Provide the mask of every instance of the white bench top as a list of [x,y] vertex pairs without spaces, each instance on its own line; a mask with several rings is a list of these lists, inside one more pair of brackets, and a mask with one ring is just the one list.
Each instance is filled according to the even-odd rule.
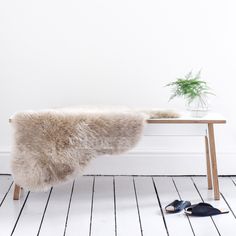
[[209,113],[205,116],[199,118],[197,117],[191,117],[189,113],[184,112],[180,113],[180,118],[166,118],[158,119],[154,118],[150,119],[147,120],[147,123],[171,123],[176,124],[180,123],[182,124],[186,123],[191,124],[207,124],[209,123],[222,124],[226,123],[226,120],[221,114],[217,113]]

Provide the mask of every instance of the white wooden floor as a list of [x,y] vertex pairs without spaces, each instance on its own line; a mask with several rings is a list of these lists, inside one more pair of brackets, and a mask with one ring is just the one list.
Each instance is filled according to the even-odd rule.
[[[18,236],[60,236],[64,235],[69,236],[75,235],[82,236],[154,236],[171,235],[177,236],[204,235],[211,236],[215,235],[230,236],[236,235],[236,178],[232,177],[220,177],[221,201],[214,201],[212,191],[207,190],[206,177],[151,177],[113,176],[101,177],[86,176],[77,179],[72,183],[56,187],[45,193],[37,193],[25,192],[20,201],[13,201],[12,196],[13,186],[11,177],[0,175],[0,236],[7,236],[11,235]],[[203,201],[210,203],[219,208],[229,209],[230,213],[223,215],[202,218],[196,217],[187,217],[184,213],[172,214],[165,214],[164,207],[169,203],[176,199],[190,200],[193,204]]]

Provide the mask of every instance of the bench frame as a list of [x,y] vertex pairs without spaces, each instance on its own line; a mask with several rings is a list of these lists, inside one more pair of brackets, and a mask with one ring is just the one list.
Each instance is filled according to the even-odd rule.
[[[214,130],[214,124],[222,124],[226,123],[226,121],[223,117],[218,114],[210,114],[202,118],[195,118],[183,116],[180,117],[182,118],[154,119],[149,119],[148,118],[147,123],[152,124],[190,124],[194,125],[195,124],[199,124],[206,125],[205,134],[204,133],[205,145],[206,166],[207,172],[207,177],[208,189],[213,189],[214,187],[214,197],[215,201],[220,199],[219,185],[218,176],[217,163],[216,150]],[[19,200],[21,193],[23,189],[22,187],[16,184],[14,184],[14,188],[13,199],[15,200]],[[11,122],[11,119],[9,119],[9,122]]]

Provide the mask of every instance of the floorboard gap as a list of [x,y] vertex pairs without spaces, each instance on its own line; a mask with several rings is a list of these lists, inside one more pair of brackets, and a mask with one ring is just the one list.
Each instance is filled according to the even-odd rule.
[[6,197],[10,191],[10,190],[13,185],[13,180],[9,187],[2,200],[0,204],[0,208],[1,207]]
[[25,205],[30,193],[30,191],[28,191],[27,195],[24,201],[19,213],[13,228],[11,234],[10,235],[12,236],[14,232],[16,227],[21,215]]
[[75,180],[74,180],[72,185],[70,197],[68,207],[66,218],[65,225],[64,233],[63,236],[65,236],[66,235],[66,231],[68,219],[70,210],[71,202],[74,189]]
[[137,195],[136,187],[134,177],[133,178],[133,184],[135,196],[136,201],[136,205],[138,213],[139,222],[141,234],[141,236],[143,236],[143,232],[141,218],[140,213],[138,200]]
[[161,203],[157,189],[155,182],[152,176],[152,180],[154,188],[156,195],[158,201],[159,207],[160,208],[163,220],[167,234],[169,236],[169,233],[167,225],[164,214]]
[[37,236],[39,236],[40,232],[43,222],[46,212],[49,202],[53,188],[51,188],[49,194],[46,204],[44,210],[41,221],[39,227],[38,231]]
[[221,196],[224,200],[230,210],[236,220],[236,216],[234,212],[230,206],[230,205],[227,201],[223,194],[221,192],[220,194]]
[[[181,196],[178,189],[176,184],[173,178],[172,179],[173,183],[178,195],[180,200],[182,200]],[[195,236],[195,235],[192,224],[191,223],[189,216],[186,214],[186,216],[190,225],[193,235]]]
[[113,191],[114,205],[114,213],[115,227],[115,236],[117,236],[117,224],[116,209],[116,197],[115,182],[115,178],[113,175]]
[[234,180],[233,181],[232,177],[230,177],[231,180],[236,187],[236,184]]
[[92,225],[93,211],[94,196],[95,182],[95,176],[93,179],[92,194],[91,205],[90,220],[89,235],[90,236],[91,236]]

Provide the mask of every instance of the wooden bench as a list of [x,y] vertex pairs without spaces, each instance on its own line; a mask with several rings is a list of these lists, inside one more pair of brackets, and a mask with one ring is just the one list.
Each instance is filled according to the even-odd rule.
[[[205,140],[205,145],[206,163],[207,171],[208,189],[212,189],[214,186],[214,200],[220,200],[219,185],[218,178],[217,163],[216,152],[214,132],[214,124],[223,124],[227,121],[219,114],[211,113],[201,118],[193,118],[186,114],[182,114],[180,118],[156,119],[148,119],[146,123],[151,124],[148,128],[148,132],[152,132],[152,125],[155,124],[161,125],[163,124],[188,125],[189,132],[184,131],[184,134],[174,129],[171,132],[169,129],[167,135],[171,135],[174,131],[174,135],[199,135],[199,131]],[[22,188],[16,184],[14,186],[14,194],[13,199],[18,201]],[[193,129],[194,125],[198,125],[197,129]],[[161,132],[164,133],[165,129],[164,127]],[[198,128],[201,124],[201,129]],[[213,180],[213,186],[212,183],[212,178]],[[11,120],[8,121],[11,122]]]

